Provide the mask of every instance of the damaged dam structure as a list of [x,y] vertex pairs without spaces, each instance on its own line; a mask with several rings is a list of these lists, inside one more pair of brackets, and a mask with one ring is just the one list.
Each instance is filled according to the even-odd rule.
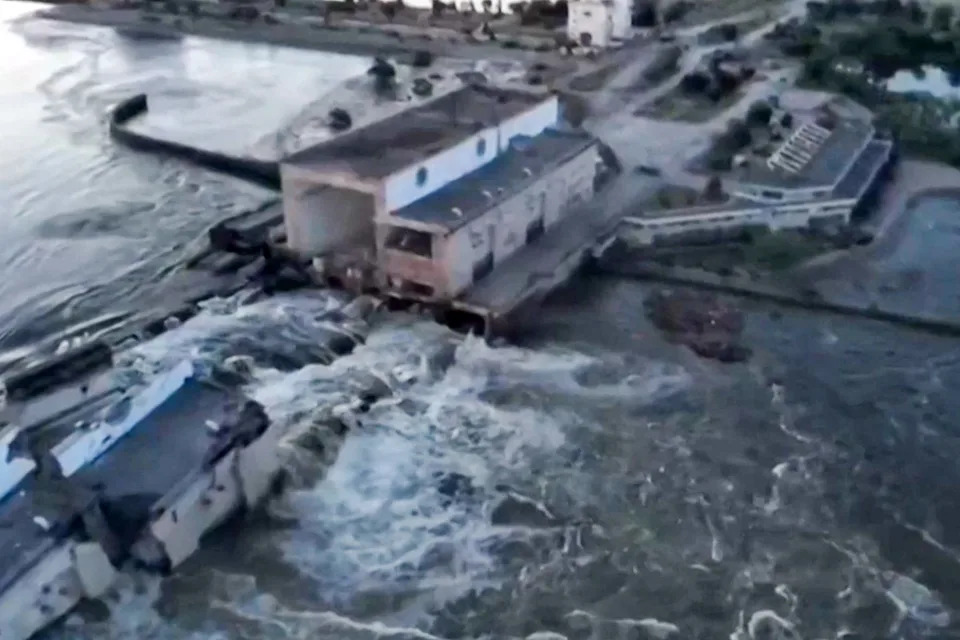
[[150,136],[134,131],[127,126],[133,119],[147,112],[149,108],[147,94],[137,94],[119,103],[110,114],[109,132],[112,139],[123,145],[136,150],[154,152],[177,158],[198,166],[246,180],[277,191],[280,186],[279,163],[252,158],[240,157],[191,146]]
[[[0,420],[0,640],[25,640],[71,611],[82,600],[102,597],[126,567],[164,573],[174,570],[198,549],[204,536],[238,512],[256,507],[270,493],[283,468],[278,446],[286,434],[284,425],[270,421],[263,407],[236,388],[204,375],[189,361],[180,362],[144,384],[125,385],[113,369],[113,352],[107,344],[92,342],[23,370],[4,380]],[[350,352],[366,338],[377,303],[368,298],[359,298],[318,318],[327,327],[325,346],[333,358]]]

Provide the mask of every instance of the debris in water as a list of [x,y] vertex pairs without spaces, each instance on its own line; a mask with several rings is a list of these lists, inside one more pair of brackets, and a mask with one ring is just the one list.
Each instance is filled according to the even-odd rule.
[[716,296],[689,292],[674,292],[656,291],[645,300],[646,312],[653,324],[666,333],[671,340],[686,345],[700,356],[726,362],[740,362],[748,359],[751,353],[750,349],[739,342],[744,325],[743,313],[723,303]]

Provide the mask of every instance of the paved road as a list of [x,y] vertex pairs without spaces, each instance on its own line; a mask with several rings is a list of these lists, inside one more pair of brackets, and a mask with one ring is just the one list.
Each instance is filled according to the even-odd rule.
[[[591,101],[591,117],[584,125],[610,144],[627,168],[642,164],[657,166],[668,181],[700,189],[707,179],[690,173],[686,168],[690,160],[706,150],[715,135],[724,128],[729,119],[743,116],[751,103],[758,99],[768,96],[791,84],[794,71],[786,69],[769,74],[767,79],[749,85],[743,98],[734,105],[704,123],[691,123],[662,120],[634,115],[636,111],[676,89],[684,75],[696,69],[705,57],[720,49],[755,45],[780,22],[803,15],[806,10],[804,0],[790,0],[783,11],[768,23],[744,35],[737,44],[696,45],[696,36],[720,22],[754,17],[756,10],[737,16],[699,25],[677,32],[678,43],[689,47],[681,59],[678,70],[671,78],[650,89],[636,90],[638,82],[651,59],[651,52],[665,46],[658,44],[647,48],[645,55],[639,55],[612,78],[603,90],[597,92]],[[648,181],[651,189],[663,184],[661,180],[637,177]]]

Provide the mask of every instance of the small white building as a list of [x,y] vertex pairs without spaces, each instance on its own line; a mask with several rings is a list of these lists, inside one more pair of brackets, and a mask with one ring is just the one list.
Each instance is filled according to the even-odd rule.
[[587,46],[606,48],[612,46],[615,42],[629,37],[631,26],[631,7],[630,0],[571,0],[568,5],[568,17],[567,34],[571,41]]
[[568,211],[571,204],[592,198],[598,162],[597,140],[585,133],[558,130],[559,108],[555,95],[470,85],[288,157],[281,165],[284,218],[290,248],[305,256],[335,256],[367,251],[375,265],[378,290],[407,292],[424,299],[452,299],[492,272],[494,267],[540,237]]

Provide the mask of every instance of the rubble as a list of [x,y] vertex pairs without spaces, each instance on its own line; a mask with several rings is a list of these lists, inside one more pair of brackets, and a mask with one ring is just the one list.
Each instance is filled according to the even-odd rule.
[[646,313],[651,322],[666,334],[671,341],[685,345],[702,357],[725,362],[740,362],[748,359],[751,353],[750,349],[739,342],[744,326],[744,313],[725,304],[716,295],[678,291],[662,291],[653,292],[645,301]]

